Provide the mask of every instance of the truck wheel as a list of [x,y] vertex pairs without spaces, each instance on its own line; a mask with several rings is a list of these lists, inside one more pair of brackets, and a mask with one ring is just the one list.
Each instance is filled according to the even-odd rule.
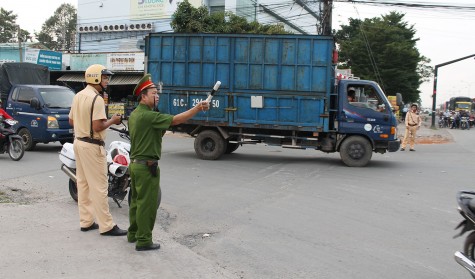
[[194,145],[195,151],[198,157],[205,160],[215,160],[222,156],[226,150],[226,146],[227,146],[226,142],[218,132],[211,130],[206,130],[198,134],[199,135],[195,138]]
[[360,136],[351,136],[346,139],[342,142],[340,149],[340,157],[344,164],[350,167],[361,167],[366,166],[369,162],[372,156],[372,148],[370,142],[366,139]]
[[33,150],[36,145],[36,142],[33,141],[32,136],[28,129],[27,128],[23,128],[18,131],[18,135],[22,138],[24,146],[25,146],[25,150],[29,151]]
[[230,143],[228,142],[226,147],[225,154],[230,154],[237,150],[239,146],[239,144],[237,143]]

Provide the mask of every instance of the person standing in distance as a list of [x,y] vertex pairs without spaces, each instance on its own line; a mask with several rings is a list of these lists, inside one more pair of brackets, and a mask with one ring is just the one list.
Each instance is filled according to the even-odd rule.
[[[91,230],[99,229],[100,235],[111,236],[122,236],[127,234],[127,231],[119,228],[114,222],[109,210],[108,197],[108,186],[106,152],[104,146],[104,142],[106,134],[106,129],[113,124],[119,124],[121,121],[121,115],[115,115],[108,120],[106,114],[104,101],[100,94],[104,92],[108,85],[111,77],[113,73],[101,65],[95,64],[87,68],[85,74],[86,88],[79,92],[74,97],[69,116],[69,122],[74,128],[75,139],[74,142],[74,150],[77,168],[76,173],[78,196],[78,203],[81,231],[85,232]],[[93,220],[96,219],[97,223]]]
[[420,127],[422,123],[421,117],[417,114],[417,110],[418,106],[416,104],[412,104],[411,106],[411,110],[407,112],[405,120],[405,124],[406,128],[405,134],[402,145],[401,146],[401,151],[404,151],[406,147],[408,139],[409,139],[410,149],[410,151],[415,151],[414,147],[415,145],[416,132]]
[[128,229],[128,242],[137,244],[135,248],[138,251],[155,250],[160,248],[160,244],[152,242],[152,235],[158,207],[158,195],[160,184],[160,170],[158,166],[158,162],[161,156],[162,138],[166,131],[170,126],[180,124],[191,118],[201,111],[207,111],[209,108],[209,102],[202,101],[192,108],[175,116],[158,112],[156,109],[159,99],[157,87],[151,80],[151,75],[147,74],[138,83],[133,92],[134,96],[138,97],[139,104],[129,117],[129,129],[131,141],[131,151],[130,153],[131,163],[129,168],[131,177],[131,202],[129,210],[130,225]]

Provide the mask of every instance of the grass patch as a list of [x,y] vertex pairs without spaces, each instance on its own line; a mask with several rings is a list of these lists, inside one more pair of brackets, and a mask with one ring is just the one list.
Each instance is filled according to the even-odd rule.
[[0,203],[8,203],[12,202],[12,201],[6,193],[2,191],[0,191]]

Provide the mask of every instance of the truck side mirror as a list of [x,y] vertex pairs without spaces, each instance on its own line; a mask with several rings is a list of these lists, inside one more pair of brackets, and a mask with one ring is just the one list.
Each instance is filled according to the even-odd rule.
[[39,99],[35,97],[31,99],[30,102],[30,107],[36,109],[36,110],[40,110],[41,109],[39,100],[37,100]]

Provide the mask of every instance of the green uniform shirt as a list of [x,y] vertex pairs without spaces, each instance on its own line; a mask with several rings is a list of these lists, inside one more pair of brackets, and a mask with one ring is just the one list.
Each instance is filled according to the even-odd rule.
[[172,122],[173,115],[159,113],[151,110],[147,105],[139,104],[137,108],[131,113],[128,122],[131,141],[131,149],[130,158],[141,160],[160,159],[161,155],[162,137],[164,133],[170,126]]

